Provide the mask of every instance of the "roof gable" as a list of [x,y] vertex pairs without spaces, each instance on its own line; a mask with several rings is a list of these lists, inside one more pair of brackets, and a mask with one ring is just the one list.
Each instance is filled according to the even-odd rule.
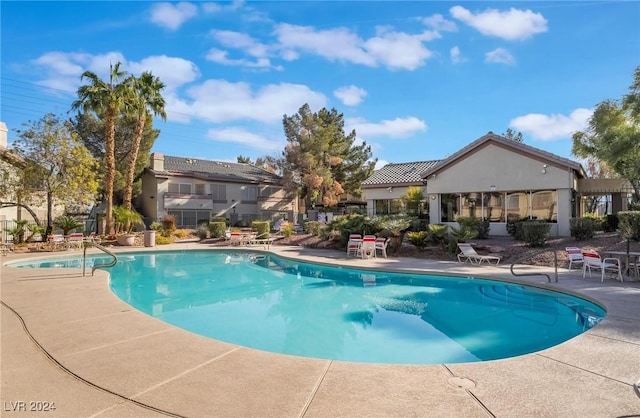
[[390,184],[397,184],[401,183],[414,184],[421,184],[423,181],[423,173],[438,164],[440,160],[434,160],[430,161],[423,161],[404,163],[390,163],[377,170],[361,184],[364,186],[382,186]]
[[488,134],[476,140],[429,169],[422,173],[422,177],[425,178],[443,171],[472,154],[489,145],[494,145],[499,146],[515,153],[523,155],[560,168],[569,168],[577,172],[579,178],[586,178],[587,176],[581,164],[554,154],[531,146],[523,143],[519,143],[490,132]]

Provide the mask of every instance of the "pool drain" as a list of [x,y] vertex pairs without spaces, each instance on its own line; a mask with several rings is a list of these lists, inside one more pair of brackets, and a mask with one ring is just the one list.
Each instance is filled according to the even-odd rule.
[[449,378],[448,381],[450,384],[456,387],[464,389],[472,389],[476,387],[476,383],[471,380],[463,377],[454,376]]

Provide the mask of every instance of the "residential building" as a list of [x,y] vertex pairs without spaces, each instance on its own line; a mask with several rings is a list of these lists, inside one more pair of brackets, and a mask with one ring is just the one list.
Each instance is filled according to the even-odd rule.
[[516,142],[490,132],[447,158],[440,160],[388,165],[378,170],[362,184],[369,215],[395,214],[402,210],[401,198],[405,195],[409,186],[419,186],[423,190],[430,223],[455,225],[458,216],[472,216],[490,220],[490,235],[507,235],[507,219],[534,219],[545,220],[551,224],[551,236],[570,236],[569,218],[582,215],[581,198],[591,194],[608,194],[612,196],[613,211],[625,210],[630,185],[621,179],[588,179],[581,164],[525,144]]
[[278,219],[295,220],[297,215],[297,200],[288,196],[282,186],[282,178],[276,174],[249,164],[224,162],[182,157],[168,156],[158,153],[152,153],[149,165],[142,174],[142,192],[137,201],[137,205],[144,216],[151,221],[159,221],[167,215],[174,215],[180,228],[194,228],[201,222],[207,222],[213,217],[223,217],[228,219],[232,226],[240,221],[248,223],[255,220],[270,220],[274,222]]

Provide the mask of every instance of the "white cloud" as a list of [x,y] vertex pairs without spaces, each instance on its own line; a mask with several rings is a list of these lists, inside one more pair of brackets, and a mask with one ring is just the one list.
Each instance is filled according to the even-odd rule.
[[187,2],[173,3],[164,2],[154,4],[151,9],[151,21],[161,26],[173,30],[177,30],[184,22],[198,15],[198,7],[191,3]]
[[240,66],[259,69],[268,69],[272,68],[278,70],[282,70],[283,66],[274,66],[268,58],[257,58],[253,61],[244,58],[232,59],[228,57],[228,52],[213,47],[206,55],[207,60],[220,64],[230,66]]
[[389,161],[383,160],[378,160],[375,165],[374,169],[377,170],[381,169],[383,167],[388,164],[389,164]]
[[584,130],[587,126],[587,122],[593,112],[591,109],[580,108],[575,110],[568,116],[561,114],[553,114],[549,115],[539,114],[530,114],[514,118],[510,122],[510,127],[530,134],[533,138],[546,141],[570,137],[576,131]]
[[212,30],[211,35],[225,47],[232,48],[243,49],[248,54],[255,57],[264,57],[268,56],[269,46],[257,41],[250,36],[244,33],[225,30]]
[[342,103],[348,106],[355,106],[361,103],[367,95],[367,91],[359,87],[352,85],[338,88],[334,92],[335,96],[342,101]]
[[452,62],[455,63],[461,63],[467,61],[467,59],[462,56],[461,53],[460,49],[458,46],[454,46],[450,51],[450,57]]
[[378,123],[368,122],[362,119],[351,119],[345,120],[345,125],[348,125],[347,132],[355,128],[358,138],[364,138],[386,136],[393,138],[400,138],[409,136],[426,130],[427,126],[425,122],[415,117],[407,117],[405,118],[396,118],[392,120],[384,120]]
[[164,91],[168,92],[173,91],[184,85],[192,82],[199,78],[201,74],[196,65],[191,61],[176,57],[170,57],[163,55],[161,56],[151,56],[143,59],[139,62],[130,62],[126,64],[125,68],[133,74],[138,75],[143,71],[151,71],[153,75],[159,78],[166,86]]
[[500,11],[495,9],[491,9],[475,14],[461,6],[455,6],[450,9],[451,15],[455,18],[478,30],[482,34],[496,37],[508,40],[521,40],[526,39],[536,34],[548,31],[547,20],[539,13],[535,13],[530,10],[523,10],[512,8],[507,11]]
[[339,28],[324,30],[318,30],[309,26],[300,26],[282,23],[276,26],[274,33],[278,39],[282,57],[289,60],[297,59],[299,52],[311,53],[325,58],[331,61],[341,61],[375,67],[382,65],[392,69],[402,69],[413,70],[423,65],[433,55],[422,43],[440,36],[437,32],[427,31],[415,35],[391,31],[387,28],[378,28],[378,33],[374,37],[364,40],[357,34],[345,28]]
[[206,121],[219,123],[237,120],[253,120],[266,123],[275,123],[280,122],[284,114],[293,114],[298,111],[301,103],[308,103],[311,108],[320,108],[326,106],[327,99],[323,94],[313,91],[304,85],[285,83],[265,85],[256,91],[252,91],[251,86],[247,83],[242,82],[234,83],[223,80],[210,79],[200,85],[189,88],[188,95],[192,100],[189,104],[185,101],[177,105],[187,108],[182,113],[188,114]]
[[438,31],[456,31],[457,29],[455,22],[446,19],[440,14],[435,14],[431,16],[419,18],[422,23]]
[[515,64],[515,59],[506,49],[502,48],[498,48],[485,54],[485,62],[492,63],[506,64],[509,65]]
[[260,135],[248,131],[242,128],[230,127],[231,128],[213,129],[207,130],[207,137],[212,140],[222,142],[226,142],[235,143],[258,149],[275,152],[280,151],[284,148],[284,141],[278,140],[271,140]]

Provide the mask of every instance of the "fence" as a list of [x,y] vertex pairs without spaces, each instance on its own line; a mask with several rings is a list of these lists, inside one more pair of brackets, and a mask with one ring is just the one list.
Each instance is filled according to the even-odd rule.
[[[10,231],[16,228],[18,224],[15,220],[0,220],[0,243],[11,242],[13,241],[13,237],[9,231]],[[83,220],[79,221],[84,226],[77,232],[83,232],[87,235],[92,232],[96,231],[96,220]],[[44,241],[44,237],[43,234],[35,233],[31,239],[32,242]],[[29,225],[35,225],[35,222],[29,222],[24,229],[25,233],[24,235],[25,239],[29,238],[31,233],[28,229]],[[61,233],[62,231],[53,226],[53,233]],[[44,228],[47,225],[43,225]]]

